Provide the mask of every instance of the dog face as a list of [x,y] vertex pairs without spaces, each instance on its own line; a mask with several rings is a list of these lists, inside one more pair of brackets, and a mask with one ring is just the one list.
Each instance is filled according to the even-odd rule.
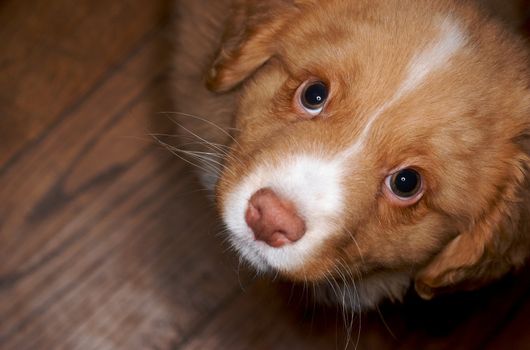
[[[515,242],[527,242],[521,236],[528,157],[522,141],[528,133],[529,113],[527,61],[520,44],[495,23],[483,18],[474,7],[446,1],[330,1],[324,2],[302,1],[245,2],[237,6],[223,46],[208,79],[211,89],[225,92],[244,81],[236,117],[237,134],[216,189],[218,207],[229,230],[231,244],[257,269],[277,271],[290,279],[317,281],[347,275],[357,280],[392,274],[416,280],[417,289],[425,298],[457,284],[474,286],[500,275],[525,260],[525,252],[511,248]],[[394,298],[399,296],[391,286],[384,286]]]

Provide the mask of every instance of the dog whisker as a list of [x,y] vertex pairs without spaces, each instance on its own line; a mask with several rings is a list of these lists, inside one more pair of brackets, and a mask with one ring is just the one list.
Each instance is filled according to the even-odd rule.
[[165,143],[162,141],[156,138],[154,138],[157,143],[163,147],[168,150],[174,155],[183,161],[200,170],[205,172],[206,174],[217,175],[217,172],[210,168],[204,165],[197,164],[187,159],[184,156],[180,155],[178,151],[174,149],[174,147]]
[[195,115],[187,113],[179,112],[162,112],[160,113],[167,114],[173,114],[175,115],[188,117],[201,121],[210,125],[220,131],[231,139],[234,143],[238,144],[238,141],[228,132],[220,126],[212,121],[202,117]]

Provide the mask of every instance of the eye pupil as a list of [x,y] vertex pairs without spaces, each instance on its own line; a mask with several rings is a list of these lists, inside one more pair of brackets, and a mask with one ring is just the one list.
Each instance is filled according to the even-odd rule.
[[326,100],[328,96],[328,89],[326,85],[322,82],[316,82],[308,85],[304,90],[302,94],[302,103],[305,108],[312,110],[316,110],[322,107]]
[[399,171],[392,177],[390,183],[392,191],[399,197],[408,198],[415,196],[419,191],[421,187],[421,178],[418,172],[412,169],[407,168]]

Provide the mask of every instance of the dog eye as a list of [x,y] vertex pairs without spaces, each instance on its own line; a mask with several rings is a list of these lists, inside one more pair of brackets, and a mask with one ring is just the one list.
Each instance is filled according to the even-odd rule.
[[306,85],[301,92],[300,97],[300,102],[305,111],[311,115],[315,116],[321,113],[323,109],[325,103],[328,97],[328,87],[324,83],[320,81],[315,81],[317,82],[312,82]]
[[[422,179],[420,174],[415,170],[411,168],[405,168],[387,177],[386,184],[394,196],[403,201],[413,201],[419,198],[422,191]],[[411,203],[404,203],[407,204],[413,204]]]

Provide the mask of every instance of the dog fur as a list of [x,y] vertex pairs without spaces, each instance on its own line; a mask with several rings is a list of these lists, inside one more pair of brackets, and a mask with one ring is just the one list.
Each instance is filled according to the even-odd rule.
[[[321,288],[319,295],[353,307],[372,308],[384,299],[400,300],[412,281],[419,295],[427,299],[446,291],[475,289],[523,265],[530,254],[530,141],[530,102],[528,58],[524,42],[472,2],[453,0],[335,0],[199,1],[179,3],[175,87],[178,112],[191,116],[180,118],[184,141],[191,135],[200,136],[200,144],[192,148],[205,186],[215,190],[218,209],[229,230],[229,240],[239,253],[258,270],[278,272],[288,279],[324,285],[330,280],[340,283],[340,294]],[[277,250],[255,241],[244,221],[244,211],[251,194],[263,187],[271,188],[295,203],[310,227],[302,240]],[[384,176],[405,165],[420,169],[425,181],[425,193],[419,202],[405,206],[396,205],[384,191]],[[314,77],[330,85],[330,98],[321,116],[306,116],[293,99],[300,85]]]

